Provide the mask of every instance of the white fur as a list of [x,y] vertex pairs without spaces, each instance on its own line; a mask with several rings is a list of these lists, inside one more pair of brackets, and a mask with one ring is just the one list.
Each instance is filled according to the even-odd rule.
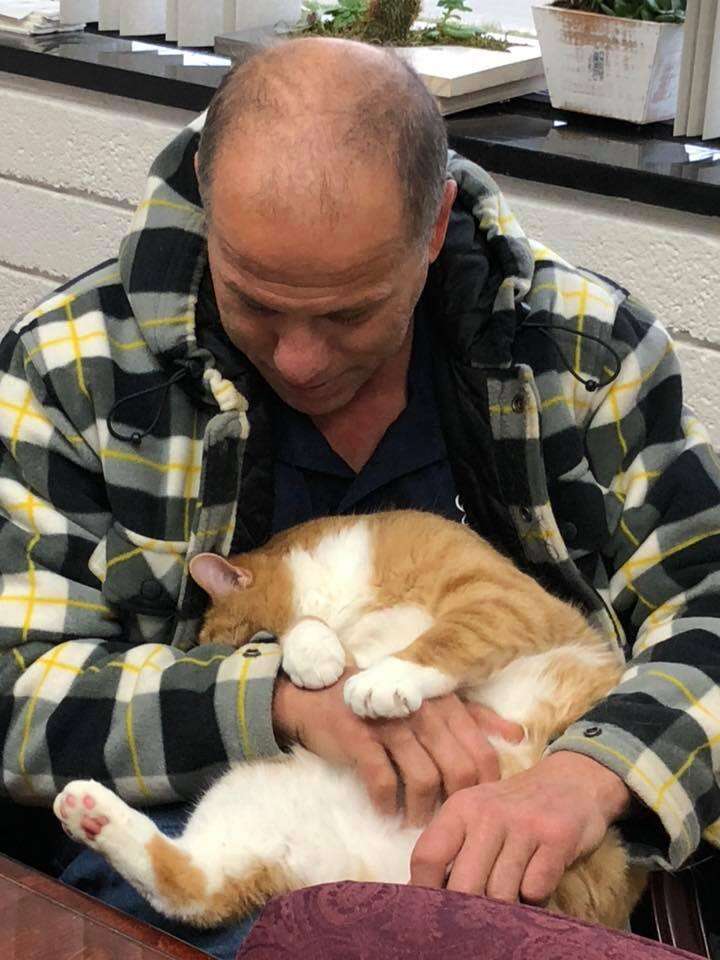
[[359,620],[343,630],[342,639],[343,645],[352,655],[357,666],[361,668],[366,668],[391,655],[404,649],[419,636],[433,625],[434,619],[426,610],[411,604],[404,604],[369,612],[361,616]]
[[[284,865],[301,886],[346,879],[360,879],[399,883],[408,882],[410,855],[421,830],[402,826],[400,816],[382,816],[375,811],[364,788],[349,768],[335,768],[298,746],[287,759],[259,761],[231,767],[203,797],[193,813],[181,838],[175,842],[204,874],[208,895],[222,889],[227,878],[239,878],[259,862]],[[56,798],[54,810],[71,836],[103,854],[159,911],[192,922],[202,912],[202,903],[181,909],[162,899],[157,891],[145,843],[159,832],[146,815],[134,810],[100,784],[93,781],[74,781]],[[67,796],[75,796],[74,811],[81,811],[85,795],[94,798],[93,816],[109,819],[96,839],[88,838],[80,826],[80,816],[68,814]]]
[[[377,814],[360,782],[351,768],[336,768],[298,746],[287,758],[232,766],[200,800],[178,845],[206,875],[208,893],[221,889],[227,878],[239,878],[259,862],[284,865],[301,886],[343,879],[373,880],[402,883],[408,881],[410,855],[420,831],[402,826],[399,816],[387,817]],[[342,671],[347,656],[363,668],[345,684],[345,698],[357,715],[371,717],[401,717],[419,708],[423,700],[450,692],[456,684],[438,669],[417,665],[393,656],[434,623],[428,613],[410,604],[363,613],[374,601],[372,544],[367,525],[363,521],[325,538],[311,551],[294,549],[288,559],[294,586],[295,624],[282,639],[284,667],[295,683],[315,689],[334,683]],[[158,896],[144,844],[158,833],[153,823],[97,783],[82,781],[71,783],[54,805],[68,832],[106,855],[116,868],[163,912],[192,921],[203,905],[178,909]],[[463,694],[522,724],[530,721],[540,702],[553,700],[554,692],[548,669],[559,655],[573,654],[586,669],[607,665],[613,655],[575,644],[518,660]],[[96,838],[86,838],[78,813],[86,796],[93,797],[93,815],[109,819]],[[510,745],[496,738],[497,747],[528,766],[534,759],[528,744]],[[77,798],[72,810],[66,801],[69,794]]]
[[519,657],[478,686],[463,690],[463,698],[481,703],[508,719],[521,724],[528,724],[542,702],[553,702],[555,692],[549,670],[556,662],[565,662],[568,655],[578,660],[584,669],[591,670],[596,667],[606,667],[615,662],[613,654],[601,647],[591,648],[573,644],[568,644],[537,654]]
[[344,700],[358,716],[373,719],[383,717],[394,718],[405,717],[419,709],[425,699],[430,699],[452,692],[456,687],[455,680],[434,667],[428,667],[390,656],[352,676],[345,683]]
[[335,632],[324,623],[315,619],[303,619],[293,626],[282,638],[282,667],[296,686],[311,689],[320,689],[332,685],[341,675],[345,666],[345,652]]
[[360,521],[336,533],[324,536],[312,551],[296,548],[291,551],[287,559],[294,586],[293,596],[295,617],[299,620],[305,617],[314,617],[324,620],[338,635],[357,618],[358,611],[373,599],[374,593],[371,580],[372,568],[372,545],[367,523]]

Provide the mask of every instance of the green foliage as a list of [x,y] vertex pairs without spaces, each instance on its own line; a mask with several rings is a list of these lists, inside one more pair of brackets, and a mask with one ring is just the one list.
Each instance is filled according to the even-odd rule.
[[408,44],[413,25],[420,13],[421,0],[370,0],[367,10],[367,14],[363,30],[365,40],[402,45]]
[[684,22],[685,16],[686,0],[556,0],[554,5],[562,8],[580,10],[624,18],[649,21],[680,23]]
[[330,8],[319,0],[305,0],[301,13],[301,18],[294,31],[329,36],[339,36],[351,34],[358,29],[363,22],[367,12],[368,0],[339,0]]
[[424,45],[444,44],[474,46],[498,50],[509,49],[505,41],[489,35],[481,29],[462,23],[462,14],[472,10],[463,0],[437,0],[442,14],[432,25],[419,30],[410,31],[420,12],[420,0],[339,0],[330,8],[319,0],[304,0],[300,21],[293,30],[295,34],[345,37],[379,43],[402,45]]

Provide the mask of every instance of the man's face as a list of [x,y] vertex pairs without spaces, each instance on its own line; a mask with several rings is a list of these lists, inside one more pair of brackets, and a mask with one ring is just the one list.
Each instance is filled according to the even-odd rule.
[[354,178],[351,201],[322,215],[321,205],[301,198],[280,209],[258,203],[247,182],[235,175],[223,178],[223,163],[218,163],[213,189],[212,215],[208,235],[208,253],[221,321],[231,341],[246,355],[280,398],[298,411],[317,416],[341,410],[387,361],[399,352],[410,334],[412,314],[426,279],[428,264],[435,254],[427,245],[408,243],[399,191],[388,174]]

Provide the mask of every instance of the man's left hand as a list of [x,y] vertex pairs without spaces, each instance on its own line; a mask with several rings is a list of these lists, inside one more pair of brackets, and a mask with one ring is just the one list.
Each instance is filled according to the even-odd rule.
[[411,861],[411,884],[442,887],[447,876],[447,889],[485,895],[501,900],[542,904],[553,894],[566,869],[581,856],[599,847],[608,829],[629,807],[631,794],[619,776],[588,757],[568,752],[559,752],[543,759],[535,767],[504,780],[463,789],[449,797],[417,842]]

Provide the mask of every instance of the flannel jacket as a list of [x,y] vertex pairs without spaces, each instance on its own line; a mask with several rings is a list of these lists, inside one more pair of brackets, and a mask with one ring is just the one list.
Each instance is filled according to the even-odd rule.
[[[202,116],[160,153],[118,257],[68,284],[18,321],[0,344],[0,731],[3,792],[20,803],[47,805],[68,780],[78,776],[100,779],[132,803],[158,804],[195,796],[230,762],[278,753],[271,722],[272,689],[281,654],[273,637],[260,634],[239,650],[195,644],[205,598],[187,575],[187,560],[200,551],[228,552],[248,494],[242,461],[249,434],[248,401],[196,336],[195,307],[206,264],[205,221],[192,165]],[[448,171],[459,183],[457,216],[488,253],[494,286],[471,255],[459,270],[449,248],[439,260],[441,305],[456,333],[449,376],[460,404],[478,411],[491,439],[498,485],[527,565],[582,604],[627,667],[618,688],[550,747],[584,753],[617,772],[663,826],[655,839],[636,846],[637,859],[678,866],[703,839],[720,844],[720,595],[720,471],[705,430],[683,405],[680,374],[671,341],[661,325],[621,287],[569,264],[524,234],[496,186],[482,169],[451,152]],[[456,479],[471,526],[475,515],[473,447],[461,410],[445,411],[444,420],[456,451]],[[468,328],[458,291],[487,305],[481,332]]]

